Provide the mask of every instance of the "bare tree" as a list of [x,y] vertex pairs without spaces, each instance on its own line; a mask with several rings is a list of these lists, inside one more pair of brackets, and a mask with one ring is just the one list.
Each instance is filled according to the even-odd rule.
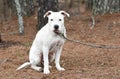
[[74,1],[72,0],[70,0],[69,7],[70,8],[74,7],[73,6]]
[[22,10],[22,14],[26,16],[30,16],[34,14],[34,4],[33,0],[20,0],[21,10]]
[[38,30],[42,28],[47,22],[47,18],[43,18],[43,16],[48,10],[57,11],[58,9],[58,0],[40,0],[36,1],[38,2],[38,23],[37,28]]
[[13,6],[14,2],[14,0],[1,0],[0,3],[0,14],[2,15],[2,19],[6,21],[7,20],[11,18],[14,13],[15,12],[16,12],[14,8],[14,4]]
[[19,30],[20,34],[23,34],[24,32],[23,19],[21,8],[21,6],[19,2],[19,0],[15,0],[17,12],[19,25]]
[[34,14],[34,5],[33,0],[15,0],[15,1],[17,12],[19,25],[19,30],[20,34],[23,34],[24,32],[23,17],[23,15],[30,16]]
[[110,12],[108,13],[119,12],[120,8],[120,4],[119,6],[120,0],[93,0],[93,13],[94,15],[98,14],[102,14],[106,13]]
[[92,10],[93,4],[93,0],[85,0],[86,8]]

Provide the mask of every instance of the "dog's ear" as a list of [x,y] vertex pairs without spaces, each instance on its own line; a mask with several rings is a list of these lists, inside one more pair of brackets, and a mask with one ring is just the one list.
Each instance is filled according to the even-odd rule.
[[52,12],[53,11],[49,11],[44,14],[44,18],[49,16]]
[[61,14],[65,16],[70,17],[70,16],[67,12],[63,11],[60,11]]

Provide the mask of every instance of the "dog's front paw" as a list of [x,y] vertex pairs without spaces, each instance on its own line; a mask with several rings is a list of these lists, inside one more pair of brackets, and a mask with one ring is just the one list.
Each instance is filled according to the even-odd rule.
[[64,71],[66,70],[62,67],[57,68],[58,71]]
[[48,70],[44,70],[44,74],[49,74],[51,72]]

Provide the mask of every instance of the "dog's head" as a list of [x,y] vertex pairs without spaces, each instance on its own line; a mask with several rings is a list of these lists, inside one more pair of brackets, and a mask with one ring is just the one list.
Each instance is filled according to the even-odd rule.
[[63,31],[64,27],[64,17],[67,16],[69,17],[69,14],[67,12],[63,11],[56,12],[50,11],[49,11],[45,13],[44,18],[47,17],[48,17],[48,22],[50,29],[51,30],[56,33],[61,33]]

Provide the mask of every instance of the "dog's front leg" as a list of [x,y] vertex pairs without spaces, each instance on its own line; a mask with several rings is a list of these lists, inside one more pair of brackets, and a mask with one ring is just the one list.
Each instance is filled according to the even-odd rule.
[[44,46],[43,49],[43,54],[44,66],[44,71],[43,69],[44,73],[45,74],[49,74],[50,73],[49,68],[49,63],[48,58],[49,50],[47,46]]
[[60,66],[60,57],[62,49],[62,45],[59,50],[58,48],[58,52],[57,50],[55,58],[55,63],[57,70],[62,71],[66,70],[64,68]]

